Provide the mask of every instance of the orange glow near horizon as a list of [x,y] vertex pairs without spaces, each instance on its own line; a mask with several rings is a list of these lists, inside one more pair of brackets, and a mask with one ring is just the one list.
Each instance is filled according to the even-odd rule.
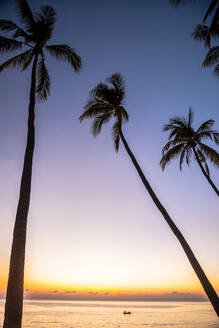
[[[189,283],[185,283],[177,284],[171,283],[164,285],[148,285],[142,286],[127,284],[126,286],[112,285],[107,285],[89,284],[85,285],[79,284],[71,284],[66,282],[56,281],[38,281],[29,277],[25,279],[24,288],[26,291],[30,291],[36,293],[49,294],[55,291],[58,293],[65,293],[69,291],[74,291],[81,295],[86,295],[90,293],[99,293],[99,295],[107,293],[115,296],[119,294],[132,295],[148,295],[146,294],[154,295],[158,295],[172,292],[176,291],[180,293],[184,293],[203,294],[202,287],[197,279],[195,279]],[[0,291],[5,291],[7,283],[7,276],[0,273],[1,285]],[[219,281],[216,279],[214,282],[214,286],[216,290],[219,290]]]

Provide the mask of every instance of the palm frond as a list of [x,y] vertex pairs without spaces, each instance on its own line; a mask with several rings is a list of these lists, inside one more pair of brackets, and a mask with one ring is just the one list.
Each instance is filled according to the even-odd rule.
[[121,115],[123,123],[124,122],[128,122],[129,118],[129,114],[128,113],[123,106],[120,106]]
[[194,116],[192,108],[190,106],[189,110],[188,119],[188,127],[190,130],[193,122]]
[[219,76],[219,64],[217,64],[214,69],[213,72],[218,78]]
[[179,139],[177,138],[173,138],[175,139],[170,140],[166,143],[162,149],[162,157],[169,149],[169,148],[174,146],[180,143],[182,143],[182,141],[179,137]]
[[205,14],[203,21],[205,23],[209,15],[213,12],[217,5],[219,1],[217,0],[212,0],[209,7],[208,8]]
[[111,113],[104,113],[104,114],[96,116],[95,117],[92,124],[91,129],[92,134],[96,137],[101,131],[102,125],[108,122],[111,118]]
[[105,103],[111,104],[113,106],[115,102],[115,93],[114,89],[110,88],[107,84],[101,82],[97,84],[97,86],[90,91],[89,95],[95,99],[95,101]]
[[213,136],[214,140],[214,141],[218,146],[219,144],[219,133],[216,131],[210,131]]
[[[192,35],[195,40],[201,41],[205,41],[205,45],[206,47],[210,47],[211,38],[211,34],[209,29],[208,26],[204,25],[198,24],[193,31]],[[213,38],[214,36],[214,34],[216,33],[212,33]]]
[[205,155],[206,159],[209,159],[212,163],[218,167],[219,167],[219,155],[217,151],[210,147],[202,143],[199,143],[198,145],[202,153]]
[[9,20],[1,19],[0,20],[0,30],[7,31],[5,32],[10,32],[17,29],[19,27],[16,24]]
[[162,168],[163,171],[168,163],[169,164],[171,160],[179,156],[181,152],[185,145],[183,144],[185,143],[180,143],[182,144],[179,144],[171,148],[165,153],[160,162],[160,164]]
[[219,133],[215,130],[209,130],[201,132],[200,132],[198,136],[199,137],[199,141],[201,141],[203,139],[211,139],[211,141],[213,141],[217,144],[219,144]]
[[25,61],[23,65],[22,70],[23,71],[28,67],[29,67],[30,64],[34,56],[34,51],[30,50],[28,55],[26,57]]
[[41,100],[45,101],[47,98],[50,92],[50,78],[48,72],[48,71],[45,65],[44,59],[42,56],[38,64],[37,71],[37,83],[36,92]]
[[174,117],[169,120],[169,124],[165,124],[163,127],[163,131],[167,131],[172,129],[175,128],[180,128],[178,127],[185,129],[183,128],[187,128],[187,123],[185,119],[185,118],[181,117],[183,118],[178,117]]
[[211,139],[211,141],[213,141],[217,144],[219,144],[219,133],[215,130],[206,130],[208,131],[203,131],[198,134],[198,140],[201,141],[203,139]]
[[209,131],[212,127],[214,123],[214,120],[210,119],[211,120],[208,120],[202,123],[201,126],[197,129],[196,134],[198,134],[205,131]]
[[171,140],[174,136],[174,139],[179,141],[182,140],[180,141],[187,139],[188,139],[189,135],[189,130],[186,128],[179,127],[172,129],[172,130],[169,135],[169,138],[167,139]]
[[5,68],[14,67],[18,67],[24,70],[27,68],[30,63],[33,56],[33,54],[32,50],[28,50],[30,51],[27,51],[11,58],[7,61],[0,65],[0,72],[4,70]]
[[119,122],[117,121],[116,121],[113,126],[112,129],[112,136],[114,147],[116,151],[117,153],[119,149],[120,139],[120,128],[121,126]]
[[12,36],[13,38],[22,37],[24,38],[25,42],[27,42],[31,41],[30,38],[30,37],[24,30],[19,27],[13,22],[9,20],[0,19],[0,30],[7,31],[5,32],[10,32],[15,30],[15,32]]
[[162,149],[162,156],[168,151],[170,147],[174,145],[173,142],[173,140],[171,140],[167,142]]
[[88,100],[85,106],[84,107],[85,111],[84,112],[79,118],[80,122],[87,118],[92,118],[96,116],[97,115],[103,114],[109,112],[111,112],[112,108],[112,106],[107,103],[99,102],[97,102],[93,100]]
[[182,166],[184,161],[185,155],[186,155],[188,151],[188,147],[189,146],[185,145],[181,152],[180,158],[179,165],[180,170],[182,170]]
[[115,73],[111,75],[107,80],[108,83],[112,84],[112,85],[114,88],[116,95],[117,100],[118,98],[118,103],[121,103],[123,100],[125,96],[125,83],[121,74],[119,73]]
[[40,8],[40,12],[37,12],[34,17],[36,22],[35,31],[39,36],[39,37],[43,35],[43,39],[47,41],[52,37],[52,33],[54,28],[54,24],[56,21],[56,13],[54,9],[50,6],[41,6]]
[[22,42],[1,36],[0,37],[0,53],[3,53],[9,51],[13,51],[19,49],[21,49],[23,45]]
[[213,139],[212,135],[210,131],[202,131],[204,132],[200,132],[197,136],[197,138],[200,142],[202,139],[211,139],[212,142],[213,140]]
[[56,21],[56,13],[53,7],[47,5],[45,6],[41,6],[40,8],[40,12],[39,12],[35,14],[36,22],[36,23],[39,22],[44,24],[48,26],[48,27],[53,26]]
[[75,71],[76,72],[78,72],[82,66],[82,64],[81,59],[74,50],[74,49],[69,46],[65,44],[59,44],[61,45],[56,45],[46,46],[46,50],[48,50],[52,56],[54,56],[57,60],[61,60],[66,61],[70,64]]
[[219,61],[219,46],[214,47],[210,48],[202,64],[203,67],[210,66],[218,63]]
[[26,0],[15,0],[18,13],[18,14],[20,17],[22,22],[25,26],[27,32],[32,33],[34,30],[35,23],[33,15],[31,10]]

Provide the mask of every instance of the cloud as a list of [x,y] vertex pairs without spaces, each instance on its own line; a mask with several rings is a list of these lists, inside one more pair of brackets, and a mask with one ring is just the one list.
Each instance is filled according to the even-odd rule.
[[74,294],[78,292],[76,291],[66,291],[63,293],[68,294]]
[[126,293],[115,293],[103,292],[103,293],[95,291],[90,291],[86,293],[78,291],[72,290],[62,291],[55,290],[48,292],[43,292],[29,291],[25,296],[26,299],[47,300],[94,300],[127,301],[174,301],[181,301],[185,302],[190,301],[206,301],[206,296],[200,294],[181,292],[174,290],[166,293],[154,294],[147,294],[139,293],[134,294]]

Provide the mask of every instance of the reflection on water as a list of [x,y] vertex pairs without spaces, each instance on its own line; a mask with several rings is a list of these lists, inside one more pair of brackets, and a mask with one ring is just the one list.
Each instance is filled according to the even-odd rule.
[[[219,320],[208,302],[132,302],[80,301],[24,301],[24,307],[23,328],[114,328],[142,328],[146,327],[151,328],[158,327],[173,328],[219,328]],[[4,301],[0,301],[0,326],[2,326],[4,305]],[[123,315],[124,310],[131,311],[131,315]]]

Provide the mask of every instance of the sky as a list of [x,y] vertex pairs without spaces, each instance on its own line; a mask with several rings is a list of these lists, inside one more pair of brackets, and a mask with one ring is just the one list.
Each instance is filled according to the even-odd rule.
[[[50,98],[45,102],[36,104],[36,146],[34,156],[31,201],[28,219],[25,272],[25,294],[27,298],[88,299],[192,300],[204,298],[202,288],[181,247],[144,188],[122,145],[118,153],[114,151],[110,131],[112,122],[103,127],[102,133],[96,139],[90,134],[90,121],[79,122],[78,118],[83,111],[89,92],[95,85],[115,72],[120,72],[126,83],[126,108],[130,116],[129,122],[124,125],[124,134],[139,163],[157,195],[189,243],[215,289],[219,294],[218,235],[219,231],[218,210],[218,199],[195,162],[180,172],[177,160],[173,161],[163,173],[160,166],[161,150],[169,136],[161,129],[172,116],[187,116],[190,105],[194,110],[194,128],[209,118],[215,120],[215,129],[219,130],[219,106],[218,95],[219,81],[212,73],[212,68],[202,69],[201,64],[207,51],[202,44],[192,39],[191,34],[195,25],[201,22],[208,4],[207,0],[186,4],[176,8],[167,0],[152,1],[104,0],[82,1],[28,0],[33,11],[46,4],[53,6],[57,13],[57,23],[50,44],[67,43],[82,57],[83,69],[77,75],[66,63],[58,62],[48,56],[46,62],[52,81]],[[0,295],[4,298],[6,287],[13,228],[16,211],[26,138],[28,99],[30,83],[30,68],[22,73],[14,68],[0,73],[0,185]],[[0,0],[0,17],[20,23],[12,0],[4,1]],[[209,163],[212,179],[218,186],[218,171]],[[0,64],[8,58],[13,53],[0,56]]]

